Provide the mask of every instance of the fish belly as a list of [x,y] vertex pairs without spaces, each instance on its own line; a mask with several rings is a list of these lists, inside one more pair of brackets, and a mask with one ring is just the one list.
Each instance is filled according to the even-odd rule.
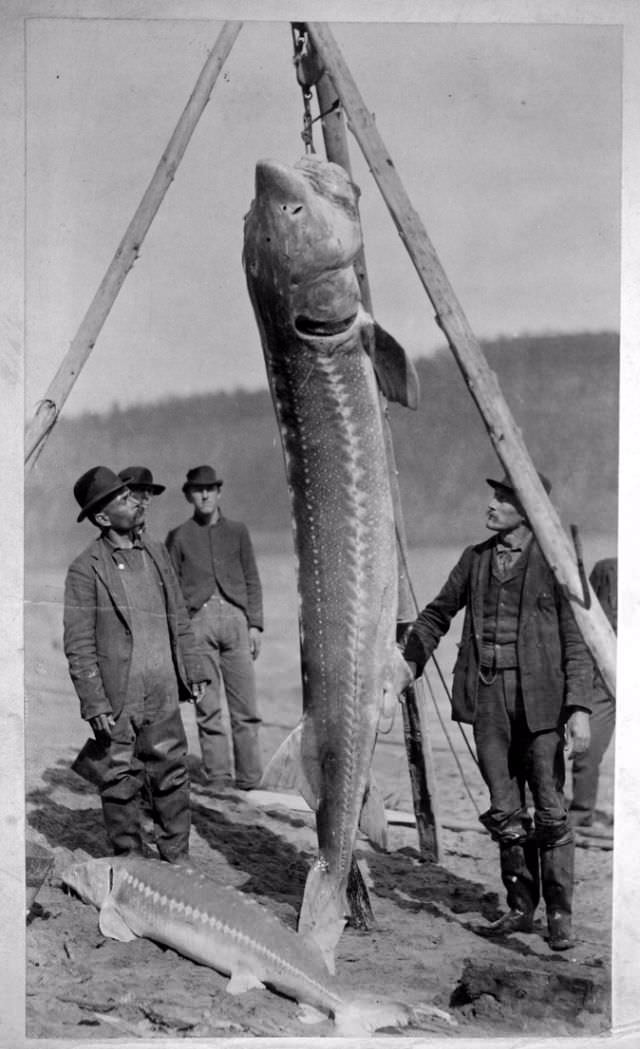
[[396,616],[397,574],[393,512],[378,394],[372,366],[362,347],[356,344],[350,351],[321,356],[302,353],[288,356],[288,373],[274,384],[274,398],[280,418],[292,505],[298,569],[304,720],[302,747],[305,772],[318,795],[317,822],[320,851],[332,871],[346,883],[364,792],[368,780],[384,686],[390,675]]

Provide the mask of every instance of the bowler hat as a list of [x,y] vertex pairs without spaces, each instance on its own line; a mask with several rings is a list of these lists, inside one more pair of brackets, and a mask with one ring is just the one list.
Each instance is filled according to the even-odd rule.
[[221,487],[223,483],[222,479],[218,478],[215,469],[208,465],[202,465],[191,469],[187,473],[185,482],[183,485],[183,493],[195,486],[214,486]]
[[[500,480],[486,478],[487,483],[494,488],[502,488],[515,494],[515,490],[510,479],[506,475]],[[550,493],[552,486],[550,481],[544,474],[537,472],[542,485],[548,495]]]
[[112,470],[104,466],[96,466],[85,472],[76,482],[73,489],[75,498],[82,509],[76,521],[81,522],[90,512],[95,512],[126,486],[122,479]]
[[140,487],[144,487],[150,489],[153,495],[157,495],[165,491],[166,487],[154,482],[152,472],[147,468],[143,466],[130,466],[118,472],[118,476],[131,488]]

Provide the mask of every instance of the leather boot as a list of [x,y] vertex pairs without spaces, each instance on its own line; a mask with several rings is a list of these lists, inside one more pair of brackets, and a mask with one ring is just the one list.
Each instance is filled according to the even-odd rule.
[[521,839],[514,842],[500,842],[500,862],[502,879],[506,889],[509,911],[496,921],[482,926],[474,924],[470,927],[477,934],[488,938],[506,935],[515,932],[532,932],[534,912],[539,900],[538,850],[534,843]]
[[570,840],[552,845],[543,845],[540,850],[542,882],[542,891],[546,906],[548,930],[548,944],[551,950],[560,951],[571,949],[575,944],[571,929],[573,883],[574,877],[574,841]]

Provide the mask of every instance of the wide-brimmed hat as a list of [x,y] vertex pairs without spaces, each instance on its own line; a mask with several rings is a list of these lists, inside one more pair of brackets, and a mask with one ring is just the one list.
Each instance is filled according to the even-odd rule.
[[119,471],[118,475],[129,488],[144,487],[150,489],[153,495],[157,495],[166,490],[166,486],[154,482],[151,470],[143,466],[130,466]]
[[85,472],[76,482],[73,489],[76,500],[81,507],[81,511],[77,518],[79,523],[92,512],[97,512],[101,505],[105,505],[108,501],[126,486],[121,477],[109,468],[104,466],[96,466]]
[[[514,494],[516,494],[511,480],[506,475],[500,480],[486,478],[486,481],[491,487],[504,489]],[[552,486],[550,480],[543,474],[538,471],[538,476],[547,494],[550,493]]]
[[223,483],[222,479],[218,477],[214,468],[208,465],[202,465],[191,469],[187,472],[186,479],[182,489],[184,493],[194,486],[221,487]]

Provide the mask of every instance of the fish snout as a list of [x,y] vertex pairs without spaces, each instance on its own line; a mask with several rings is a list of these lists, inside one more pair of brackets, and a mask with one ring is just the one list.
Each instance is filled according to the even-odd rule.
[[307,192],[307,185],[305,179],[293,168],[271,160],[265,160],[257,162],[255,177],[255,191],[257,200],[266,199],[279,203],[284,210],[294,212],[302,208]]

